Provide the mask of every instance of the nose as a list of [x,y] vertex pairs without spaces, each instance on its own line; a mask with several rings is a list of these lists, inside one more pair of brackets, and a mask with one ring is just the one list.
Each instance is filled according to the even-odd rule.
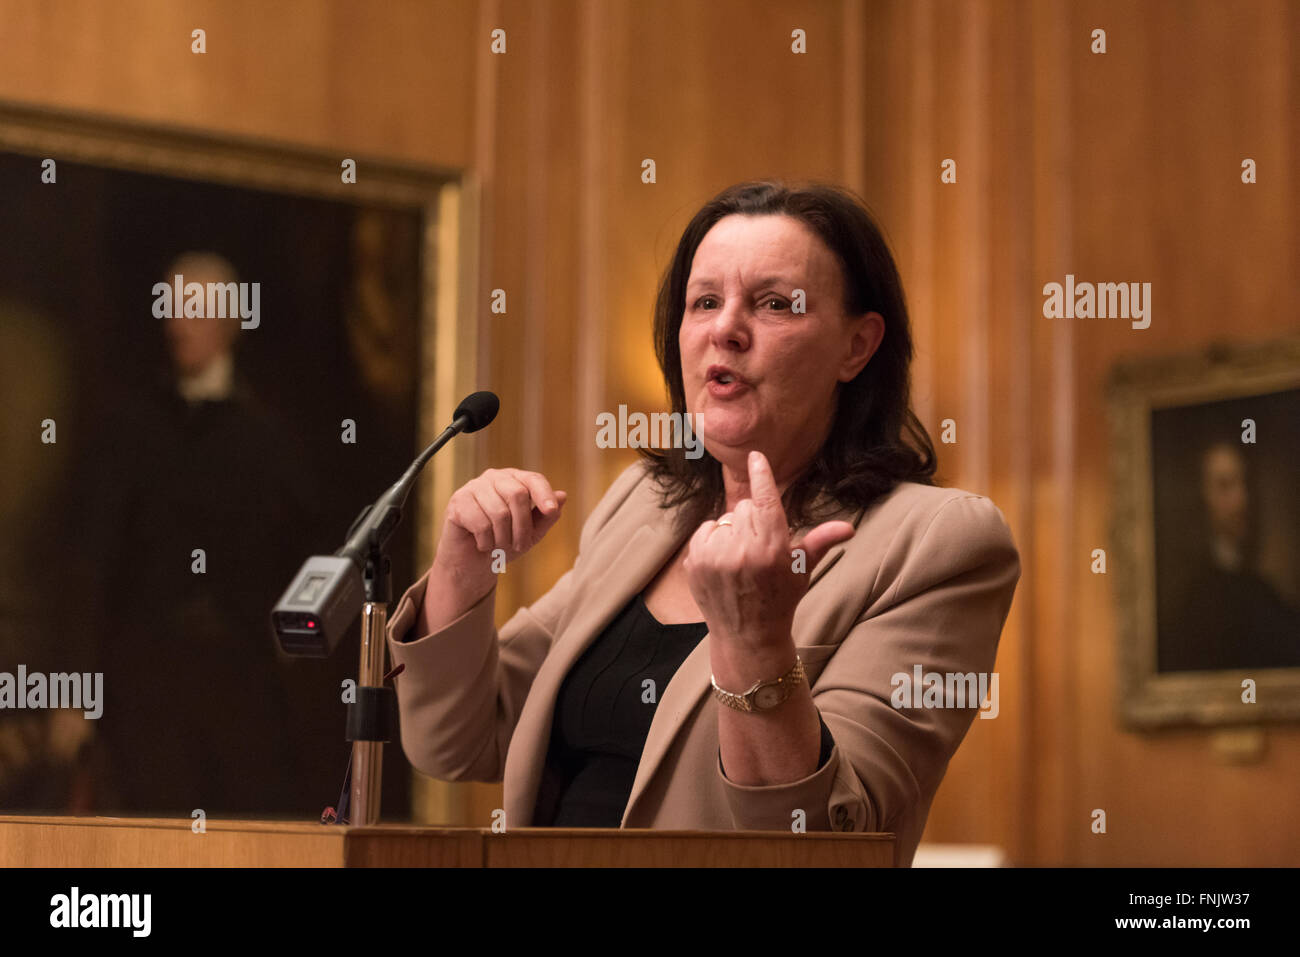
[[711,344],[720,349],[735,349],[742,350],[747,348],[751,335],[750,328],[751,316],[747,305],[738,297],[730,297],[723,307],[716,310],[709,325],[709,336]]

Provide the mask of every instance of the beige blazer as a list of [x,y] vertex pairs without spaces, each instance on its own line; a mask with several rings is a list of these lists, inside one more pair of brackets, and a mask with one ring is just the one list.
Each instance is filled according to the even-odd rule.
[[[1020,572],[1017,550],[1000,511],[988,498],[962,491],[904,482],[872,508],[843,513],[858,528],[854,537],[832,548],[811,572],[809,589],[795,611],[793,635],[815,702],[836,743],[827,765],[800,781],[772,786],[741,786],[726,779],[721,770],[707,635],[684,661],[658,702],[621,824],[622,828],[790,830],[802,810],[808,830],[895,832],[897,864],[909,867],[942,775],[976,713],[974,708],[893,707],[895,674],[993,672],[997,645]],[[530,826],[550,740],[553,709],[561,683],[578,658],[633,596],[644,589],[689,536],[672,533],[671,513],[659,508],[653,482],[638,461],[617,478],[584,524],[576,563],[548,592],[495,629],[494,590],[461,617],[430,636],[411,636],[426,582],[423,578],[403,595],[389,622],[389,647],[393,663],[406,666],[395,682],[399,702],[401,744],[413,767],[439,780],[503,781],[505,827]]]

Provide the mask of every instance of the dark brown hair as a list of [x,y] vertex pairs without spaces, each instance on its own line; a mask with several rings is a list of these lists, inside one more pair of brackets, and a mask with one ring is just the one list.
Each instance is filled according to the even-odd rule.
[[[853,381],[839,384],[834,417],[828,437],[810,465],[787,489],[782,499],[792,528],[824,521],[839,508],[869,507],[903,480],[932,485],[937,461],[930,436],[910,408],[910,362],[914,351],[901,279],[882,232],[863,202],[850,191],[827,184],[791,184],[767,181],[736,184],[720,193],[702,207],[686,227],[659,287],[653,323],[656,354],[666,382],[672,412],[685,414],[686,407],[678,337],[685,310],[685,291],[696,250],[710,229],[726,215],[788,215],[805,223],[835,254],[843,270],[846,313],[852,317],[875,311],[884,318],[885,332],[879,348]],[[695,460],[686,457],[684,448],[639,448],[660,488],[664,508],[684,505],[679,521],[689,528],[721,513],[726,501],[720,462],[706,452]]]

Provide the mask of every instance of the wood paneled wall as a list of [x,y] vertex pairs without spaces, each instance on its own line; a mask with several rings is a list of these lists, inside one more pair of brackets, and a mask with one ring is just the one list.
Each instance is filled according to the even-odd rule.
[[[1214,339],[1265,340],[1297,329],[1296,104],[1300,6],[1284,1],[851,0],[803,2],[572,0],[201,2],[0,0],[0,98],[469,170],[481,187],[477,323],[481,386],[500,393],[504,412],[492,429],[464,442],[475,469],[508,465],[542,471],[569,494],[568,518],[503,580],[498,619],[541,594],[572,562],[582,518],[633,454],[595,448],[597,411],[660,407],[664,392],[649,340],[654,285],[693,210],[733,181],[769,176],[834,179],[860,191],[885,224],[904,276],[917,340],[916,411],[935,435],[943,418],[957,420],[958,443],[940,448],[944,481],[992,496],[1009,519],[1025,569],[1000,650],[1001,716],[975,722],[935,801],[926,840],[997,843],[1023,864],[1291,864],[1300,856],[1294,797],[1300,788],[1300,728],[1268,729],[1262,758],[1243,766],[1216,761],[1210,731],[1136,735],[1116,725],[1115,625],[1109,580],[1089,572],[1090,549],[1108,546],[1109,464],[1102,381],[1117,358],[1198,349]],[[1153,283],[1152,327],[1043,319],[1041,286],[1066,275]],[[496,785],[432,789],[437,814],[481,825],[500,802]],[[1240,184],[1242,157],[1259,162],[1259,184]],[[208,54],[189,53],[193,28],[207,29]],[[1091,833],[1091,809],[1107,810],[1108,834]],[[491,289],[506,290],[507,313],[488,311]],[[489,53],[492,29],[506,30],[507,53]],[[808,53],[789,52],[793,29],[807,31]],[[1094,28],[1106,29],[1108,53],[1089,52]],[[956,160],[957,183],[940,183],[940,163]],[[656,161],[657,183],[641,182],[643,159]]]
[[[977,721],[951,766],[930,818],[927,840],[991,839],[1008,848],[1016,861],[1043,864],[1286,864],[1300,853],[1294,798],[1300,788],[1300,730],[1269,728],[1260,760],[1236,765],[1216,758],[1213,731],[1131,734],[1116,725],[1116,626],[1109,578],[1090,572],[1090,550],[1109,547],[1110,457],[1104,397],[1104,376],[1118,359],[1200,350],[1212,341],[1263,341],[1300,331],[1294,276],[1300,248],[1294,184],[1300,7],[1284,2],[935,3],[902,1],[869,6],[865,183],[895,238],[918,332],[917,407],[929,427],[950,416],[959,423],[959,442],[942,450],[943,471],[951,483],[992,495],[1013,525],[1025,570],[999,656],[1003,714],[993,722]],[[1152,282],[1153,320],[1145,331],[1105,320],[1052,321],[1042,318],[1042,285],[1070,273],[1083,280]],[[1249,155],[1271,172],[1255,186],[1242,185],[1240,161]],[[945,157],[958,163],[958,183],[940,184],[938,170]],[[1108,52],[1091,53],[1091,32],[1106,30]],[[1090,830],[1095,807],[1107,811],[1107,834]]]

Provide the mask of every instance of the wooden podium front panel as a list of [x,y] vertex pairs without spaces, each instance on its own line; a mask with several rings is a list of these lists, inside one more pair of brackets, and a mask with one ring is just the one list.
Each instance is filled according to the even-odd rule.
[[205,833],[193,833],[190,820],[173,819],[0,816],[0,867],[738,867],[892,867],[894,844],[893,835],[765,832],[732,832],[527,828],[497,834],[487,829],[383,825],[362,828],[296,822],[207,820]]
[[308,822],[207,820],[205,833],[193,833],[190,821],[182,819],[82,817],[40,817],[0,816],[0,867],[334,867],[361,866],[481,867],[482,863],[482,835],[478,829],[384,826],[357,828]]
[[281,866],[332,867],[344,864],[343,834],[318,825],[265,821],[207,821],[205,833],[192,833],[191,822],[182,819],[41,817],[0,816],[0,866],[83,867],[198,867]]

